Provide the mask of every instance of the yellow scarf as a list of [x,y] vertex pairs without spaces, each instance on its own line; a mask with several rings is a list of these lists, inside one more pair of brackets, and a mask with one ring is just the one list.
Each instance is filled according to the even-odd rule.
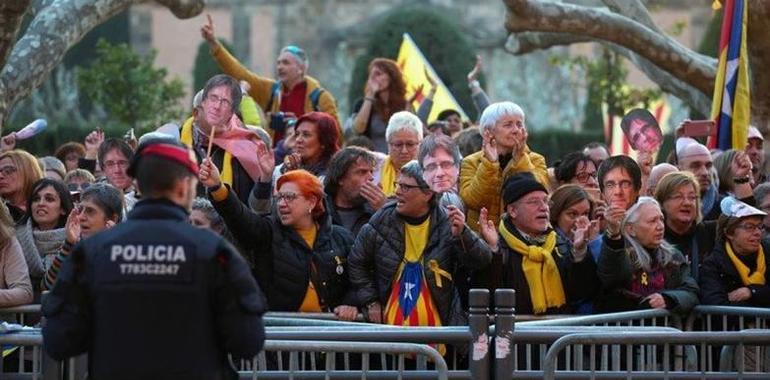
[[394,167],[391,160],[388,155],[383,162],[381,170],[380,180],[381,186],[385,195],[389,197],[395,194],[395,187],[394,182],[396,181],[398,169]]
[[504,220],[500,221],[499,232],[510,248],[523,256],[522,263],[522,268],[528,284],[534,312],[538,314],[544,313],[549,308],[562,306],[566,303],[566,299],[558,268],[551,253],[556,245],[556,231],[551,231],[547,236],[543,246],[528,245],[519,239],[505,227]]
[[[232,164],[232,155],[225,150],[221,177],[222,182],[232,186],[233,177]],[[190,148],[193,148],[193,117],[190,117],[183,125],[180,138],[181,142]]]
[[760,245],[757,257],[757,263],[756,270],[750,276],[749,274],[750,270],[735,254],[732,249],[730,244],[726,241],[725,246],[727,254],[740,276],[744,286],[753,285],[766,285],[765,275],[766,265],[764,252],[762,246]]

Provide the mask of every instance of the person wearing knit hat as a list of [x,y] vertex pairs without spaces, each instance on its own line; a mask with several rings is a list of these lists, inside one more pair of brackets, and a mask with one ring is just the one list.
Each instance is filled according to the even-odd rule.
[[[508,178],[503,185],[502,196],[505,206],[505,213],[498,225],[499,241],[499,254],[495,255],[492,263],[485,271],[473,277],[477,286],[487,286],[492,291],[497,288],[512,288],[516,290],[516,311],[521,314],[540,314],[573,313],[583,304],[590,303],[598,290],[598,280],[595,263],[591,255],[587,255],[586,242],[589,225],[579,226],[575,232],[575,245],[581,245],[581,253],[567,240],[556,233],[550,224],[548,193],[543,185],[530,173],[519,173]],[[486,284],[480,281],[486,279]]]
[[63,264],[54,287],[42,303],[42,312],[47,322],[42,331],[47,354],[59,361],[86,352],[90,358],[88,372],[94,378],[123,379],[154,378],[228,378],[238,376],[227,362],[228,353],[239,358],[251,358],[262,349],[264,338],[262,316],[266,310],[260,291],[245,261],[234,248],[221,237],[193,226],[188,221],[191,204],[196,192],[198,166],[191,151],[180,143],[167,140],[146,140],[138,148],[127,171],[136,180],[143,196],[130,213],[126,221],[78,243]]
[[762,307],[770,307],[770,287],[767,282],[767,252],[770,252],[770,244],[762,239],[764,229],[763,218],[768,214],[733,197],[726,197],[721,203],[722,214],[719,219],[717,230],[717,243],[712,253],[706,259],[701,270],[700,284],[701,288],[701,300],[703,304],[720,305]]

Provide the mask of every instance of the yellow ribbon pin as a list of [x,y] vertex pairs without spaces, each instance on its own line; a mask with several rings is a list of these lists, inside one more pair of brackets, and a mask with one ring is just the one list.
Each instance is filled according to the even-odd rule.
[[648,284],[648,276],[646,272],[643,272],[641,275],[641,284],[645,286],[649,285]]
[[442,287],[442,281],[441,277],[444,277],[451,281],[452,279],[451,274],[441,268],[438,263],[435,259],[431,259],[428,263],[430,269],[434,274],[436,286],[440,288]]

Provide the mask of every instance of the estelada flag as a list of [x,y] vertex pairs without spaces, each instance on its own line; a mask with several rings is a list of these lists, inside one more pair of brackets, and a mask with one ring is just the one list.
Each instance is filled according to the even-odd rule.
[[428,118],[429,123],[435,121],[440,112],[447,109],[452,109],[457,110],[463,120],[468,120],[467,115],[437,74],[422,52],[408,33],[404,33],[402,43],[400,47],[397,59],[397,63],[403,74],[406,85],[406,95],[408,99],[418,92],[412,105],[416,111],[427,95],[430,90],[431,86],[425,75],[426,69],[436,81],[438,87],[433,99],[433,106]]
[[747,143],[750,118],[750,94],[747,43],[748,3],[744,0],[724,0],[724,11],[719,48],[719,59],[713,97],[711,117],[716,123],[716,133],[710,137],[708,143],[709,148],[717,148],[722,150],[733,149],[743,150]]

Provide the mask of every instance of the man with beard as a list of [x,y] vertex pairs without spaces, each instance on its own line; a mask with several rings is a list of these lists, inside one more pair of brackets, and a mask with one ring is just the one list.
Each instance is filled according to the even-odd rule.
[[333,156],[329,163],[327,174],[324,180],[324,186],[327,197],[328,212],[332,217],[332,222],[343,227],[356,236],[363,225],[367,223],[374,212],[384,205],[386,198],[382,190],[373,182],[376,159],[371,153],[362,148],[351,146],[341,150]]

